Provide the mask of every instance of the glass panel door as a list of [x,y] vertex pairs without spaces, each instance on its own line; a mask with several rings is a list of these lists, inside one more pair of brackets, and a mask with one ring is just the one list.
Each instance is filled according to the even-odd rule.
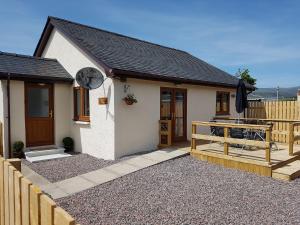
[[53,84],[31,83],[25,83],[25,117],[26,139],[26,146],[38,146],[49,145],[54,144],[54,111],[53,88]]
[[181,91],[177,91],[176,89],[175,94],[175,110],[174,114],[175,124],[174,130],[175,128],[175,137],[183,137],[184,135],[184,113],[184,101],[185,97],[183,92]]
[[172,88],[161,88],[161,117],[160,115],[161,120],[171,120],[172,128],[172,139],[173,141],[177,141],[186,140],[186,90],[184,89]]
[[161,92],[161,120],[171,120],[172,118],[172,95],[173,97],[172,89],[162,89]]

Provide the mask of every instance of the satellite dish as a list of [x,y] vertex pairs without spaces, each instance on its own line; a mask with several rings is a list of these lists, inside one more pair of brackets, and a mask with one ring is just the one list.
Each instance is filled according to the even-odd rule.
[[94,68],[90,67],[86,67],[79,70],[76,75],[76,80],[79,85],[84,88],[91,90],[91,89],[95,89],[101,86],[104,81],[104,77],[102,73],[98,70]]

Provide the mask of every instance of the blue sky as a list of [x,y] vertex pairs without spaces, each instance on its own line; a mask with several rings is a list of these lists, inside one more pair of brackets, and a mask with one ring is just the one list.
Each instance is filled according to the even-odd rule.
[[148,1],[136,0],[119,1],[115,0],[102,0],[68,1],[64,0],[38,1],[32,1],[0,0],[0,51],[5,51],[32,55],[46,21],[48,15],[56,16],[142,39],[164,45],[184,50],[234,75],[239,68],[248,68],[253,76],[258,79],[258,87],[273,87],[278,85],[282,87],[296,86],[300,85],[300,20],[299,16],[300,6],[300,0],[254,0],[250,1],[212,0],[203,1],[157,0]]

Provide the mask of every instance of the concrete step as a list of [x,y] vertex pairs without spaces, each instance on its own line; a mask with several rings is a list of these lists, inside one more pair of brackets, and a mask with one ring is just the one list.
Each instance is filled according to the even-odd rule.
[[37,162],[44,161],[48,160],[62,158],[69,157],[72,155],[65,153],[58,153],[56,154],[43,155],[37,156],[26,156],[26,160],[32,163]]
[[48,155],[55,154],[60,154],[64,153],[65,149],[62,147],[57,147],[55,148],[39,150],[34,150],[30,151],[30,150],[25,151],[25,153],[24,153],[26,157],[32,157]]
[[282,167],[272,170],[272,177],[276,179],[282,180],[289,181],[293,180],[299,177],[300,177],[300,160],[296,160]]

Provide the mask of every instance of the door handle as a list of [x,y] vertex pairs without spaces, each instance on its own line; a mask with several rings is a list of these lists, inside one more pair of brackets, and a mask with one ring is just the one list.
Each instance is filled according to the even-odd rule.
[[50,110],[49,115],[50,118],[53,118],[53,110]]

